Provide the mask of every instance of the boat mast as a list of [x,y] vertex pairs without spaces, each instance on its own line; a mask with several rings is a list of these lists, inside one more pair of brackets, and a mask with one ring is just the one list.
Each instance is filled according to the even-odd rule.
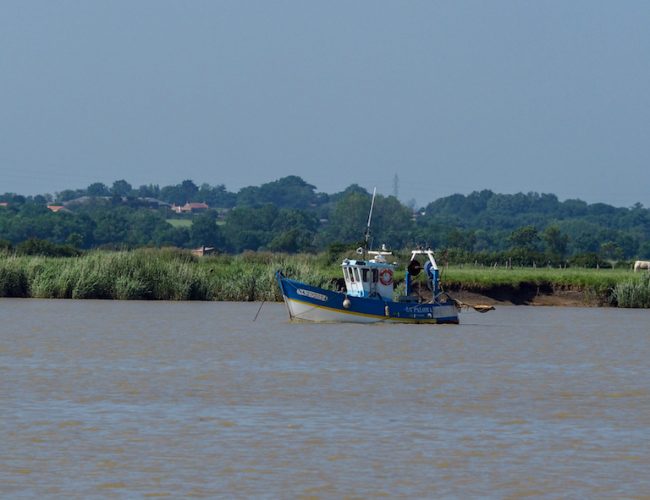
[[373,194],[371,204],[365,235],[365,250],[368,250],[368,244],[370,236],[370,230],[372,214],[374,206],[375,199],[376,193],[376,186],[373,190]]

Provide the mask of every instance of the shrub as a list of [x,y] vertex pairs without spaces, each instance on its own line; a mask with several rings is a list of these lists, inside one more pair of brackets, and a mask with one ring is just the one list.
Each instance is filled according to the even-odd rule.
[[33,238],[18,244],[16,249],[17,253],[21,255],[43,256],[58,257],[72,257],[81,255],[80,251],[69,245],[59,245],[46,240],[42,240]]
[[594,253],[583,253],[574,256],[569,259],[569,265],[573,267],[594,268],[611,268],[611,264],[604,260]]

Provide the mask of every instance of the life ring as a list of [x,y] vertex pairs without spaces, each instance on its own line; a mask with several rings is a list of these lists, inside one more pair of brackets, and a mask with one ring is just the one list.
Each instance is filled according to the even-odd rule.
[[393,280],[393,271],[390,269],[386,268],[382,270],[381,270],[379,274],[379,279],[382,284],[387,286],[388,285],[392,284]]

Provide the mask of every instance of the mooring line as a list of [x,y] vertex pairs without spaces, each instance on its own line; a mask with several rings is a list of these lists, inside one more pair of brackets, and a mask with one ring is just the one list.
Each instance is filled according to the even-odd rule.
[[265,300],[263,300],[253,320],[253,321],[257,321],[256,320],[265,302]]

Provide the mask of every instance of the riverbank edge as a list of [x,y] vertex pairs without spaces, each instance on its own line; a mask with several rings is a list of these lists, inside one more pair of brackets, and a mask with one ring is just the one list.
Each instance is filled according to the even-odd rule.
[[533,283],[523,283],[516,288],[509,286],[499,285],[492,287],[476,287],[461,285],[446,286],[446,291],[456,299],[468,304],[482,304],[496,306],[500,305],[517,306],[553,306],[576,307],[616,307],[616,304],[612,304],[608,295],[596,293],[592,290],[575,287],[540,287]]
[[[445,287],[445,291],[453,298],[469,305],[514,306],[553,306],[576,307],[617,307],[611,301],[607,295],[599,294],[591,290],[569,287],[550,289],[532,284],[521,283],[517,288],[501,285],[490,287],[478,287],[459,284]],[[268,301],[270,299],[260,299],[253,294],[245,299],[233,300],[215,298],[207,301],[221,302],[259,302]],[[53,297],[36,297],[29,294],[23,295],[1,294],[0,298],[55,298]],[[112,299],[104,297],[98,300],[140,300],[151,301],[170,300],[175,301],[179,299],[153,299],[149,298],[123,299],[116,298]],[[422,291],[421,295],[425,301],[430,299],[430,292]],[[279,303],[284,299],[279,295],[270,301]],[[96,297],[81,298],[77,297],[72,300],[80,300],[99,299]],[[205,299],[184,299],[190,301],[206,301]]]

